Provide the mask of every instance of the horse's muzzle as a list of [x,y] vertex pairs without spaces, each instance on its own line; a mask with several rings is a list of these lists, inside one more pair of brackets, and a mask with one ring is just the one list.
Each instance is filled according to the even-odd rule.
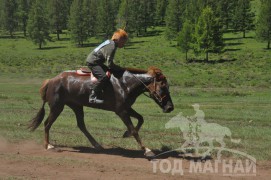
[[166,106],[163,108],[163,112],[165,113],[169,113],[174,110],[174,106],[173,106],[172,102],[168,102]]

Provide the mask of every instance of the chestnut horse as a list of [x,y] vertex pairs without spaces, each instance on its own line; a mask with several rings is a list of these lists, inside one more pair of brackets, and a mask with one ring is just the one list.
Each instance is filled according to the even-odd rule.
[[[77,125],[95,148],[100,150],[104,148],[93,138],[86,128],[84,121],[84,117],[83,106],[101,109],[115,112],[121,119],[126,126],[128,130],[124,133],[123,137],[127,137],[133,135],[142,150],[144,150],[146,156],[153,156],[154,154],[148,148],[143,145],[139,136],[138,132],[144,121],[142,116],[131,107],[139,96],[145,92],[149,92],[149,97],[153,99],[163,110],[166,113],[171,112],[174,108],[170,95],[168,83],[166,78],[160,69],[151,66],[147,71],[143,70],[131,69],[124,71],[122,75],[118,79],[115,75],[111,75],[108,87],[104,89],[103,95],[104,103],[102,104],[91,104],[87,101],[92,88],[93,83],[89,76],[81,76],[76,73],[76,71],[66,71],[49,80],[45,80],[40,88],[40,92],[43,104],[36,116],[30,121],[29,128],[32,132],[40,125],[45,115],[45,111],[44,107],[47,101],[48,102],[50,110],[47,120],[44,122],[45,134],[45,138],[44,145],[46,149],[54,148],[49,142],[49,131],[52,125],[63,110],[65,105],[69,106],[75,113],[77,121]],[[135,128],[130,117],[137,118],[138,122]]]

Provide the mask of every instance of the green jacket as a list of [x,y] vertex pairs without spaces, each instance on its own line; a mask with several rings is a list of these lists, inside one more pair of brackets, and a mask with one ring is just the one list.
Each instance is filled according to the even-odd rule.
[[122,69],[121,67],[117,65],[113,62],[115,54],[117,48],[117,44],[112,40],[107,40],[101,44],[92,51],[88,56],[86,61],[91,65],[98,65],[105,64],[109,69],[118,70]]

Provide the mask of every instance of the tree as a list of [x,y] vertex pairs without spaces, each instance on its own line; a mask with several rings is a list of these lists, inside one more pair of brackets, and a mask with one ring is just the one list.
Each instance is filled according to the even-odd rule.
[[98,27],[97,16],[98,10],[97,12],[98,4],[98,0],[85,0],[84,3],[84,10],[86,14],[86,24],[88,31],[88,36],[90,37],[95,36],[98,30],[97,25]]
[[178,39],[177,38],[178,45],[182,51],[186,53],[186,61],[188,58],[188,52],[191,48],[192,39],[192,35],[193,27],[190,21],[188,20],[184,22],[182,29],[179,34]]
[[8,31],[11,37],[13,38],[13,34],[18,26],[17,15],[16,13],[18,8],[16,0],[4,0],[3,20],[4,22],[4,29]]
[[201,0],[189,0],[189,1],[185,6],[185,10],[183,16],[184,21],[189,20],[192,24],[196,24],[197,21],[199,16],[200,16],[202,9],[204,8],[202,4]]
[[182,20],[181,18],[185,8],[185,1],[183,0],[170,0],[166,10],[166,19],[165,17],[166,25],[166,32],[165,34],[167,39],[172,40],[177,38],[177,35],[180,30],[181,30],[182,24]]
[[142,16],[142,18],[139,18],[142,20],[141,23],[140,22],[142,28],[145,34],[147,32],[147,28],[152,26],[153,24],[154,26],[155,9],[155,0],[141,0],[140,3],[140,12],[139,12]]
[[70,11],[69,24],[68,22],[72,41],[77,43],[79,46],[83,46],[84,41],[86,41],[88,37],[88,29],[86,21],[86,16],[83,5],[83,0],[74,0],[71,6]]
[[166,9],[168,4],[168,0],[156,0],[155,13],[155,19],[156,25],[163,25],[165,20]]
[[50,29],[57,34],[57,40],[60,40],[60,34],[64,28],[66,28],[68,13],[68,11],[67,2],[62,0],[49,0],[47,3],[48,7],[49,19],[50,25]]
[[2,0],[0,0],[0,29],[3,29],[4,19],[3,20],[4,12],[4,7],[3,9],[4,5],[4,1]]
[[120,27],[125,27],[129,34],[136,34],[136,36],[142,35],[146,34],[147,30],[147,28],[152,26],[154,24],[155,8],[154,10],[155,6],[154,7],[155,1],[153,0],[122,0],[120,6],[117,19],[119,28]]
[[221,29],[221,25],[219,24],[219,20],[218,18],[214,16],[214,13],[212,9],[208,6],[204,8],[199,18],[195,28],[194,39],[195,40],[194,45],[194,49],[196,53],[201,52],[205,52],[206,56],[205,60],[208,61],[210,52],[213,52],[220,53],[224,46],[223,39],[223,34]]
[[258,40],[267,41],[267,49],[270,49],[271,35],[271,1],[269,0],[262,0],[262,6],[261,4],[260,12],[258,18],[256,29],[256,36]]
[[220,14],[218,14],[220,17],[222,22],[225,29],[229,29],[233,22],[234,10],[235,10],[236,0],[226,0],[228,1],[223,0],[219,0],[217,4],[217,12]]
[[29,34],[30,39],[36,44],[39,45],[39,49],[40,49],[43,47],[41,46],[46,44],[46,40],[48,40],[50,41],[51,39],[49,35],[49,21],[47,15],[46,9],[44,6],[44,0],[34,0],[30,11],[29,18],[27,26],[27,30]]
[[250,0],[238,0],[237,5],[235,10],[234,21],[234,28],[236,31],[240,31],[243,32],[243,38],[247,37],[246,36],[246,31],[252,30],[254,27],[254,23],[253,23],[255,15],[256,14],[251,11],[251,5]]
[[131,13],[129,13],[130,6],[128,5],[130,5],[129,0],[121,0],[117,17],[117,26],[120,27],[125,27],[126,31],[130,33],[130,29],[132,29],[125,26],[129,24],[129,27],[131,23],[129,23],[130,21]]
[[101,32],[105,33],[105,38],[109,38],[115,30],[115,28],[116,22],[115,22],[117,11],[114,7],[114,1],[110,0],[99,0],[98,16],[99,28]]
[[18,14],[20,22],[22,25],[22,29],[24,33],[25,38],[26,36],[27,26],[28,16],[30,8],[30,1],[28,0],[21,0],[19,1],[18,10]]
[[126,31],[130,34],[136,33],[136,36],[139,36],[141,29],[141,25],[143,25],[139,22],[141,22],[140,16],[140,1],[136,0],[122,0],[120,6],[118,14],[118,26],[122,28],[123,27],[125,27]]

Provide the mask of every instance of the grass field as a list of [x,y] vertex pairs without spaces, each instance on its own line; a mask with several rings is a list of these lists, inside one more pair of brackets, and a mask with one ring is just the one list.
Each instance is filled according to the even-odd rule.
[[[180,143],[184,142],[178,129],[165,129],[164,124],[180,112],[189,117],[195,113],[191,105],[198,102],[205,113],[205,121],[217,123],[230,129],[234,138],[242,140],[239,144],[230,143],[229,137],[225,140],[227,147],[248,153],[258,160],[271,160],[270,143],[271,136],[270,125],[271,92],[270,94],[271,80],[270,74],[271,66],[270,58],[271,52],[265,49],[266,44],[255,41],[253,32],[247,34],[249,38],[243,39],[241,34],[225,33],[225,41],[226,45],[224,54],[212,54],[209,64],[201,61],[202,57],[196,57],[190,52],[189,57],[198,60],[193,62],[185,62],[185,55],[175,47],[176,42],[169,42],[164,39],[162,28],[150,29],[150,36],[131,39],[126,48],[118,50],[116,57],[116,63],[128,67],[137,67],[145,69],[149,66],[154,65],[162,69],[164,73],[168,78],[171,85],[171,91],[175,109],[171,114],[163,114],[156,104],[144,96],[139,98],[134,107],[146,119],[140,134],[145,144],[154,149],[168,148],[173,149],[180,147]],[[27,123],[35,114],[41,105],[38,90],[43,79],[50,78],[62,71],[85,65],[85,59],[88,54],[101,40],[90,39],[87,46],[83,48],[77,48],[67,40],[70,38],[66,35],[62,35],[62,41],[49,42],[43,50],[38,50],[37,47],[17,34],[17,38],[13,39],[5,38],[0,39],[0,124],[0,135],[10,141],[34,140],[41,144],[43,140],[43,127],[38,128],[33,134],[26,130]],[[107,147],[118,146],[129,149],[139,149],[133,138],[125,139],[121,138],[125,130],[125,126],[117,116],[110,112],[84,108],[87,127],[97,140]],[[76,126],[75,117],[70,109],[66,108],[53,126],[51,132],[51,140],[53,144],[68,146],[90,146],[88,141]]]
[[[270,129],[270,94],[268,90],[262,90],[246,89],[239,92],[235,89],[228,89],[222,88],[218,89],[188,88],[179,89],[175,86],[173,89],[173,99],[175,106],[175,111],[170,114],[164,114],[155,103],[142,95],[133,107],[145,117],[145,123],[140,133],[145,143],[150,147],[154,149],[159,149],[166,147],[173,149],[180,147],[180,143],[184,142],[178,129],[165,129],[165,123],[180,112],[187,116],[191,116],[195,113],[191,105],[195,103],[199,103],[201,108],[205,113],[205,118],[207,122],[217,123],[231,129],[233,138],[242,140],[240,144],[231,143],[227,137],[225,142],[228,148],[233,148],[250,154],[261,160],[270,160],[271,155],[269,151],[271,134]],[[1,115],[0,120],[0,135],[13,142],[24,140],[34,140],[41,144],[43,140],[43,129],[42,125],[36,132],[31,133],[26,130],[27,122],[34,116],[41,104],[37,90],[39,87],[40,79],[29,79],[23,82],[15,80],[1,79],[0,103],[1,107],[0,111]],[[125,131],[125,127],[119,118],[113,114],[114,113],[85,108],[85,117],[87,126],[91,133],[104,145],[110,147],[118,146],[130,149],[138,149],[137,145],[134,139],[130,138],[126,139],[120,138]],[[69,108],[66,108],[51,129],[51,135],[53,144],[68,146],[89,146],[90,144],[84,136],[76,126],[76,122],[74,114]]]

